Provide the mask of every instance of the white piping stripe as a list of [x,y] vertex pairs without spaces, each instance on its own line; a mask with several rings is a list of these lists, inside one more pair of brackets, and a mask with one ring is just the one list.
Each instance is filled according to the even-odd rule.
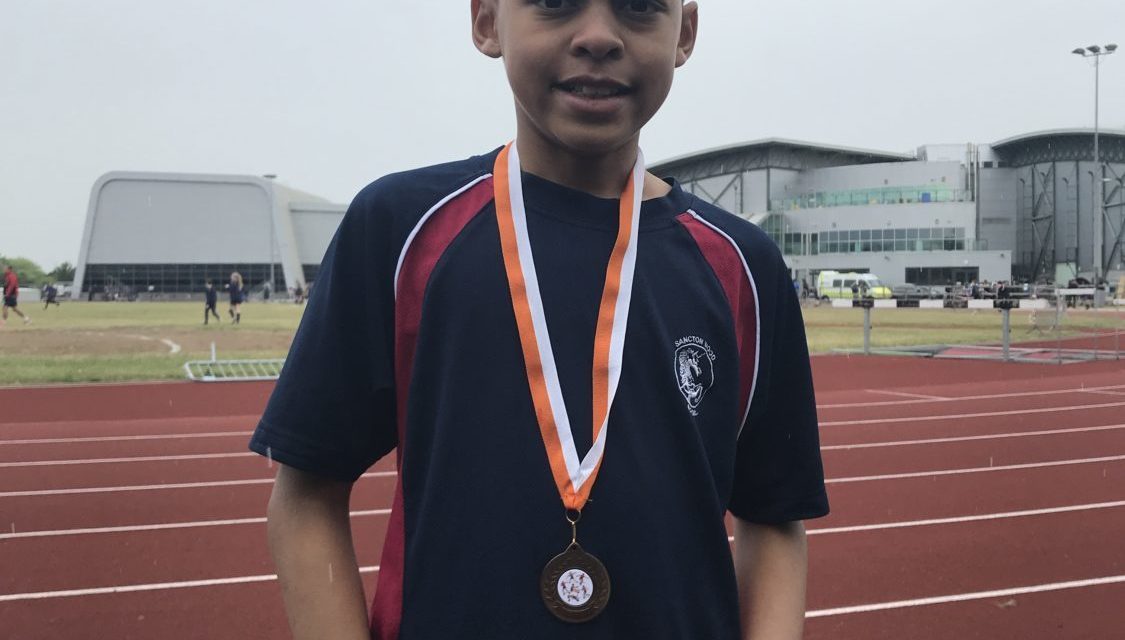
[[936,402],[952,402],[974,400],[1066,394],[1087,391],[1125,388],[1125,384],[1094,387],[1087,387],[1025,392],[1017,392],[951,397],[931,400],[925,399],[890,401],[880,401],[849,403],[825,404],[817,405],[817,409],[841,409],[857,407],[891,406],[921,404]]
[[[243,584],[277,580],[277,574],[270,574],[229,578],[128,585],[42,592],[7,594],[0,595],[0,602],[6,602],[56,598],[141,592],[176,589]],[[359,573],[371,573],[379,571],[379,565],[360,567]]]
[[[739,438],[747,420],[752,406],[758,378],[761,348],[760,334],[761,330],[760,315],[760,301],[755,280],[743,253],[735,241],[727,234],[700,216],[696,211],[688,209],[688,213],[695,219],[711,229],[724,238],[732,246],[739,257],[751,287],[754,298],[755,318],[755,356],[753,373],[748,401],[736,438]],[[733,313],[737,314],[738,309],[732,309]]]
[[1125,455],[1078,459],[1062,460],[1038,463],[1029,463],[1010,465],[939,470],[932,471],[852,477],[825,479],[826,484],[899,479],[940,476],[1012,470],[1065,466],[1125,460]]
[[248,457],[256,457],[260,454],[253,452],[234,452],[230,453],[192,454],[161,456],[127,457],[117,458],[87,459],[52,460],[9,462],[0,462],[0,468],[7,468],[93,464],[144,462],[154,462],[188,460],[217,459]]
[[400,273],[405,257],[415,238],[422,228],[432,215],[449,202],[481,182],[493,176],[489,173],[479,177],[457,190],[443,198],[423,215],[411,231],[406,240],[397,261],[394,277],[394,293],[397,301],[398,284]]
[[970,418],[989,417],[1008,415],[1020,415],[1105,408],[1125,406],[1125,402],[1079,405],[1029,409],[989,412],[905,417],[819,422],[820,426],[834,426],[878,424],[901,422],[920,422]]
[[168,439],[178,439],[247,436],[252,435],[253,431],[233,431],[229,432],[192,433],[170,434],[136,435],[67,438],[26,439],[18,440],[0,440],[0,446],[11,445],[60,444],[129,441],[157,440]]
[[[204,488],[211,487],[234,486],[266,484],[274,482],[274,478],[259,478],[255,479],[184,483],[118,486],[18,491],[0,492],[0,498],[15,497],[25,497],[55,495],[72,495],[79,494],[125,492],[155,490]],[[363,478],[397,477],[397,472],[370,472],[359,476]]]
[[1099,426],[1009,433],[1002,433],[956,437],[910,440],[822,446],[822,451],[859,449],[957,442],[1052,435],[1087,432],[1117,430],[1125,428],[1125,424],[1116,424]]
[[[268,518],[262,517],[249,518],[163,523],[158,524],[66,529],[5,533],[0,534],[0,540],[65,536],[111,533],[121,533],[209,527],[232,526],[252,524],[265,524]],[[387,515],[391,513],[390,509],[350,511],[349,516],[356,517]]]
[[886,610],[1003,597],[1121,583],[1125,583],[1125,575],[1106,577],[1012,588],[914,599],[809,611],[805,613],[805,618],[813,618],[879,611]]

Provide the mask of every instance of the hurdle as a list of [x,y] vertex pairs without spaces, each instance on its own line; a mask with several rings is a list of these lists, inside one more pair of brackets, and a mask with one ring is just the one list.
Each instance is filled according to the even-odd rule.
[[273,359],[241,359],[221,360],[217,359],[215,343],[211,343],[211,360],[199,360],[186,362],[183,366],[187,378],[193,382],[248,381],[273,381],[279,378],[285,362],[285,358]]

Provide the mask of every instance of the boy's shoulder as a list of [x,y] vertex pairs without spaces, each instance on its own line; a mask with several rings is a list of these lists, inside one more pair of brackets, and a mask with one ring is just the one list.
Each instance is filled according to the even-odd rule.
[[393,220],[383,220],[389,223],[414,221],[437,204],[480,180],[491,173],[494,153],[388,174],[370,183],[356,195],[349,210],[349,215],[385,217],[390,215]]
[[757,283],[772,282],[782,274],[787,274],[788,270],[781,252],[774,240],[760,227],[746,219],[704,201],[693,195],[690,199],[692,212],[700,218],[709,226],[724,236],[737,247]]

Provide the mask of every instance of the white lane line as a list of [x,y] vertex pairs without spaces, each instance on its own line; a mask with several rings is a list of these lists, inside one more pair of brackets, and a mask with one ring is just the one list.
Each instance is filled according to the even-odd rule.
[[1115,508],[1125,506],[1125,501],[1086,504],[1057,507],[964,516],[860,525],[807,529],[807,535],[819,535],[868,531],[971,522],[1024,517],[1081,511]]
[[1121,583],[1125,583],[1125,575],[1105,577],[994,590],[922,598],[862,605],[807,611],[806,618],[816,618],[931,605],[1011,596],[1105,585]]
[[1046,462],[983,467],[976,467],[960,469],[951,469],[893,474],[851,477],[825,479],[825,484],[899,479],[953,475],[1012,470],[1087,464],[1125,460],[1125,455],[1078,459],[1061,460]]
[[[117,486],[19,491],[0,492],[0,498],[57,495],[65,495],[159,490],[232,486],[266,484],[273,483],[275,478],[259,478],[255,479],[201,482],[145,485]],[[369,478],[396,477],[398,472],[392,471],[384,472],[370,472],[363,474],[360,478]]]
[[916,422],[946,420],[1001,416],[1008,415],[1021,415],[1084,410],[1125,406],[1125,402],[1106,403],[1015,410],[958,414],[902,417],[820,422],[820,426],[838,426],[891,423],[898,422]]
[[882,394],[917,399],[936,401],[944,401],[951,399],[947,397],[910,393],[875,389],[865,389],[864,391],[871,393]]
[[1094,387],[1085,387],[1036,391],[1012,392],[993,394],[959,396],[942,398],[941,400],[915,399],[892,401],[878,401],[849,403],[821,404],[817,405],[817,409],[826,409],[864,407],[908,405],[917,404],[924,404],[934,402],[953,402],[971,400],[1008,398],[1066,394],[1095,390],[1102,390],[1125,389],[1125,384],[1117,384]]
[[[151,531],[177,529],[244,525],[251,524],[263,524],[268,521],[265,517],[164,523],[157,524],[51,530],[6,533],[0,534],[0,540],[95,534]],[[355,510],[348,513],[352,517],[359,517],[385,515],[392,513],[390,509]]]
[[[1115,502],[1097,503],[1030,510],[931,519],[824,528],[817,528],[805,530],[808,535],[819,535],[879,530],[981,521],[1062,513],[1077,511],[1114,508],[1125,506],[1125,500]],[[728,536],[728,542],[734,542],[734,536]]]
[[[227,578],[129,585],[41,592],[6,594],[0,595],[0,602],[6,602],[97,595],[115,594],[203,587],[243,584],[272,581],[278,579],[276,574]],[[379,571],[379,565],[359,567],[359,573],[371,573]]]
[[138,462],[154,462],[232,458],[249,457],[261,457],[255,452],[241,452],[216,453],[202,454],[186,454],[162,456],[147,456],[112,458],[88,459],[53,460],[9,462],[0,462],[0,468],[7,468],[99,464],[127,463]]
[[1105,390],[1096,390],[1093,389],[1089,390],[1084,390],[1085,393],[1090,393],[1097,394],[1114,396],[1119,397],[1125,397],[1125,392],[1121,392]]
[[1039,436],[1115,430],[1125,429],[1125,424],[1115,424],[1090,427],[1045,430],[1009,433],[1001,433],[969,436],[925,439],[895,441],[821,446],[822,451],[863,449],[872,448],[971,441]]
[[161,338],[160,341],[164,344],[169,347],[169,355],[180,353],[182,349],[180,345],[169,339]]
[[137,435],[86,437],[7,440],[0,440],[0,446],[9,445],[62,444],[102,442],[136,441],[174,439],[233,437],[250,437],[254,431],[226,431],[224,432],[194,433]]

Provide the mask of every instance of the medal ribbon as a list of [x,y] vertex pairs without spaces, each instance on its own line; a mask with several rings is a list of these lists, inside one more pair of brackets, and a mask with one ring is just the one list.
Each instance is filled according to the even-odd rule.
[[643,156],[640,152],[620,200],[618,235],[609,260],[596,328],[592,377],[593,383],[593,444],[583,459],[579,460],[572,435],[571,425],[563,399],[545,317],[528,234],[518,152],[513,142],[500,152],[495,162],[494,175],[495,200],[503,257],[535,412],[556,485],[566,508],[580,511],[588,499],[603,458],[608,427],[608,418],[621,374],[623,349],[635,267],[644,174]]

